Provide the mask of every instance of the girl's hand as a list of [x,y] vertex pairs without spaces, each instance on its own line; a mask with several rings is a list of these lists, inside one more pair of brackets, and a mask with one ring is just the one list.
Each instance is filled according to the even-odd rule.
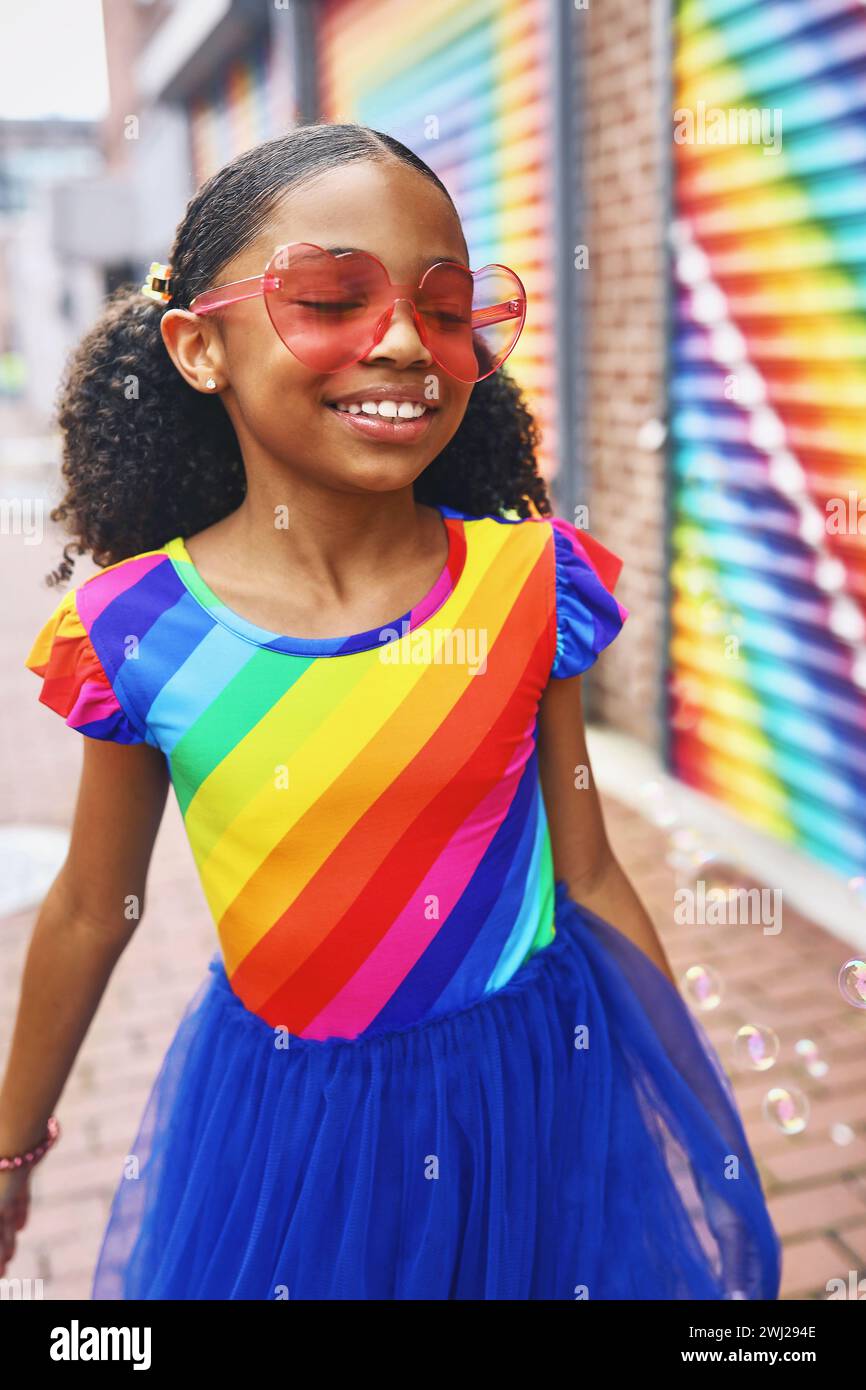
[[4,1276],[8,1265],[15,1251],[17,1233],[25,1226],[29,1213],[30,1193],[29,1189],[30,1169],[28,1165],[17,1170],[0,1172],[0,1277]]

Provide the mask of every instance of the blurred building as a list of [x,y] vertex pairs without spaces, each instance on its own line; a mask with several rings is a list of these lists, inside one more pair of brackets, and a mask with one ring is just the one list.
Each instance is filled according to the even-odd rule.
[[103,0],[110,108],[99,132],[102,164],[92,178],[68,180],[54,190],[55,241],[58,257],[82,279],[97,288],[96,300],[88,306],[87,322],[92,322],[105,295],[123,282],[140,282],[151,260],[159,259],[172,239],[174,227],[192,190],[187,127],[183,111],[151,99],[143,79],[142,66],[151,44],[162,32],[176,10],[169,0]]
[[58,256],[55,241],[54,191],[61,180],[91,177],[101,164],[97,127],[91,122],[52,120],[0,120],[0,402],[15,405],[24,429],[38,429],[51,412],[57,383],[66,355],[78,336],[80,323],[87,321],[100,301],[100,287],[74,275],[73,269]]

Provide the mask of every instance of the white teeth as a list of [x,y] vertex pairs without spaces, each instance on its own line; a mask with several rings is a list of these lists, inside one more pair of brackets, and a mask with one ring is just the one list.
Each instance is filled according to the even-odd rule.
[[355,402],[347,404],[340,402],[335,403],[337,410],[357,414],[362,412],[368,415],[378,415],[385,418],[397,418],[406,419],[419,418],[426,413],[426,405],[405,401],[398,403],[391,400],[374,401],[368,400],[361,403]]

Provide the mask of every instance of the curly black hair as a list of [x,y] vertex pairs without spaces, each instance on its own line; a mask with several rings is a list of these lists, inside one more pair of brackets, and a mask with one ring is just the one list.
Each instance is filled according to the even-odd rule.
[[[100,318],[71,354],[59,390],[57,417],[63,440],[64,497],[50,515],[73,537],[47,582],[61,584],[72,576],[75,555],[88,553],[102,567],[159,547],[176,535],[190,536],[238,508],[246,492],[245,472],[235,431],[220,400],[194,391],[175,367],[162,340],[159,323],[166,306],[145,297],[137,286],[124,285],[111,296]],[[221,269],[259,234],[284,191],[340,164],[361,160],[399,160],[429,178],[454,205],[443,183],[425,162],[395,138],[362,125],[321,122],[296,128],[237,157],[205,182],[188,204],[171,249],[172,307],[188,307],[194,296],[218,282]],[[546,485],[535,461],[539,430],[513,378],[502,368],[474,386],[463,420],[451,441],[414,482],[415,497],[422,503],[448,505],[477,516],[511,511],[522,517],[552,513]],[[130,401],[140,406],[133,416]]]

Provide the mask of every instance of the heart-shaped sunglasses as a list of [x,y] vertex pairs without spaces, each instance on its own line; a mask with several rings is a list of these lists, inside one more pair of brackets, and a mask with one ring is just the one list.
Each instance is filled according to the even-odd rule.
[[204,316],[234,303],[262,296],[273,326],[285,346],[305,365],[324,374],[341,370],[363,359],[384,336],[399,298],[409,300],[419,337],[439,367],[464,383],[474,383],[492,374],[508,358],[522,331],[526,313],[526,293],[518,276],[504,265],[490,264],[475,272],[458,263],[441,261],[428,268],[417,285],[392,283],[384,264],[373,254],[359,250],[336,254],[310,243],[291,243],[277,249],[262,275],[208,289],[191,300],[190,311]]

